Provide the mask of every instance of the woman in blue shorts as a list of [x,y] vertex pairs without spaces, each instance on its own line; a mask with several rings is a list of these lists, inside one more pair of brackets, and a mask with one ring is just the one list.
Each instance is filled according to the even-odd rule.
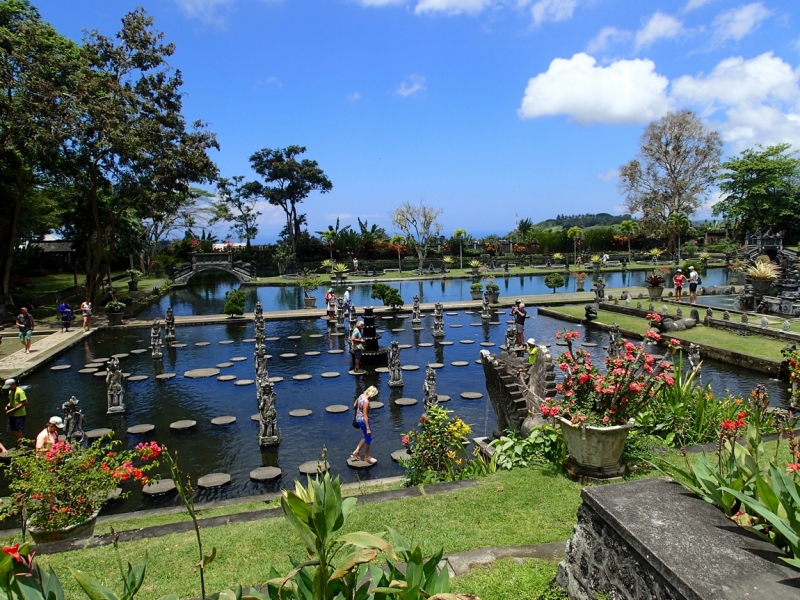
[[[364,438],[358,444],[356,450],[352,453],[351,458],[372,464],[377,463],[377,459],[370,456],[370,447],[372,440],[371,431],[369,421],[369,409],[370,399],[377,395],[378,391],[375,386],[370,386],[355,401],[354,406],[356,409],[356,420],[360,427]],[[363,447],[365,453],[362,459],[360,452]]]

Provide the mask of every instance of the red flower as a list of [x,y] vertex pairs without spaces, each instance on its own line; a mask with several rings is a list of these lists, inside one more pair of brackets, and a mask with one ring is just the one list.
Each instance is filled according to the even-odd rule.
[[403,436],[401,439],[401,443],[405,445],[409,444],[410,442],[410,438],[407,436]]
[[25,563],[24,559],[19,553],[20,542],[12,546],[3,546],[2,551],[10,556],[15,560],[21,563]]
[[656,342],[660,340],[661,339],[661,335],[657,332],[651,329],[646,332],[646,337],[651,340]]
[[[788,475],[791,475],[800,473],[800,463],[788,463],[786,466],[786,470]],[[4,547],[4,551],[5,553],[5,549]]]

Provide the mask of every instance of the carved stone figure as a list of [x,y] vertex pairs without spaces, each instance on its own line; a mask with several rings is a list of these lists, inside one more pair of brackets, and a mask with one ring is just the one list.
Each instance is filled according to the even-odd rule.
[[280,438],[277,426],[277,412],[275,408],[276,399],[273,386],[268,377],[263,377],[258,379],[258,386],[257,390],[259,415],[259,444],[262,446],[273,446],[280,443]]
[[82,428],[85,422],[85,417],[79,407],[79,401],[74,395],[68,401],[62,404],[62,409],[64,425],[64,434],[67,440],[82,445],[85,439],[85,433]]
[[165,330],[166,336],[165,336],[167,348],[171,348],[177,341],[175,331],[175,321],[172,307],[169,306],[166,311],[165,320]]
[[595,301],[598,302],[602,301],[604,299],[604,295],[605,283],[602,277],[598,277],[595,281]]
[[585,321],[591,321],[597,318],[598,314],[597,313],[597,308],[592,304],[587,304],[584,309],[585,311]]
[[151,355],[153,359],[161,359],[163,356],[161,334],[161,326],[158,320],[155,318],[151,330],[151,342],[150,346],[151,350]]
[[420,300],[418,295],[414,295],[413,299],[412,312],[412,318],[411,320],[413,324],[417,324],[421,323],[420,312]]
[[435,337],[445,337],[443,315],[443,306],[441,302],[436,302],[434,308],[434,322],[432,334]]
[[125,392],[123,384],[123,375],[119,368],[119,362],[117,358],[112,358],[107,364],[106,382],[108,407],[107,414],[119,414],[125,412],[124,398]]
[[254,311],[254,318],[256,321],[261,320],[263,321],[263,307],[259,300],[258,302],[257,300]]
[[484,292],[483,296],[481,314],[481,319],[487,321],[491,320],[490,307],[489,303],[488,292]]
[[426,377],[423,386],[423,403],[425,410],[426,410],[432,406],[438,405],[438,399],[436,377],[436,371],[429,365],[427,366]]
[[701,361],[700,352],[700,347],[698,344],[690,343],[688,353],[688,359],[693,370],[698,370],[698,376],[699,374],[699,366]]
[[401,387],[404,385],[401,366],[400,355],[401,350],[397,341],[392,341],[389,351],[389,366],[390,378],[387,384],[391,387]]
[[624,341],[620,333],[619,324],[613,323],[609,332],[610,337],[607,352],[608,356],[613,358],[620,355],[624,346]]
[[344,302],[343,298],[337,298],[336,303],[336,323],[337,329],[344,329]]
[[507,329],[505,333],[505,342],[506,352],[511,353],[512,349],[516,347],[516,327],[512,323]]

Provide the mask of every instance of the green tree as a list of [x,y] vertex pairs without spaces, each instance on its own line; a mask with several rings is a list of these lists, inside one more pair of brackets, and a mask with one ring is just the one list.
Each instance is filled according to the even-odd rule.
[[797,233],[800,228],[794,225],[800,206],[800,161],[797,157],[797,152],[790,152],[790,144],[779,144],[765,148],[760,145],[743,151],[738,157],[731,158],[721,165],[724,172],[719,176],[719,188],[723,195],[720,201],[712,205],[713,214],[734,221],[736,232],[777,230]]
[[403,306],[404,302],[400,294],[399,288],[396,288],[383,283],[377,283],[372,286],[371,298],[382,300],[384,306],[389,306],[395,309]]
[[639,233],[640,229],[639,225],[635,220],[627,219],[620,224],[619,227],[620,232],[628,238],[628,260],[631,261],[632,259],[631,244],[631,239]]
[[428,206],[421,201],[418,206],[407,202],[390,214],[392,224],[400,230],[409,245],[413,247],[418,257],[418,270],[422,273],[425,259],[430,246],[438,236],[442,228],[442,224],[437,219],[442,213],[441,209]]
[[231,233],[240,240],[246,240],[246,247],[250,249],[252,239],[256,237],[258,230],[258,218],[261,214],[257,209],[257,196],[253,191],[257,184],[249,183],[243,183],[245,176],[238,175],[231,178],[221,178],[217,185],[217,201],[212,203],[213,216],[211,220],[211,224],[222,221],[231,223]]
[[344,228],[340,228],[340,220],[338,217],[334,226],[328,225],[328,230],[314,232],[319,235],[323,242],[327,244],[329,248],[331,261],[333,261],[333,248],[334,246],[340,238],[342,234],[350,229],[350,225],[345,226]]
[[577,248],[578,244],[582,241],[583,237],[583,231],[580,227],[576,226],[571,226],[567,231],[567,237],[573,241],[574,262],[577,263]]
[[468,241],[470,237],[467,231],[463,228],[459,228],[454,231],[452,240],[458,242],[459,250],[459,255],[460,263],[459,268],[463,270],[463,247],[464,243]]
[[223,312],[231,317],[235,315],[241,316],[244,312],[245,301],[246,297],[244,291],[241,287],[235,290],[229,290],[226,294],[226,300],[224,305]]
[[389,239],[389,243],[392,247],[397,253],[398,261],[398,270],[402,273],[402,261],[401,252],[405,249],[406,241],[406,237],[399,235],[394,235]]
[[[694,113],[688,110],[670,112],[661,119],[648,125],[640,141],[638,156],[629,163],[620,167],[620,190],[626,197],[626,204],[630,211],[642,214],[641,225],[649,231],[659,231],[671,214],[678,212],[692,215],[699,207],[709,188],[715,183],[721,157],[722,141],[717,132],[708,130]],[[671,241],[674,247],[674,237]]]
[[[666,229],[669,235],[670,245],[677,237],[677,248],[678,258],[680,261],[680,245],[681,235],[689,231],[691,227],[691,222],[686,214],[681,212],[671,213],[666,222]],[[671,245],[670,250],[675,252],[675,246]]]
[[301,226],[305,219],[305,215],[297,215],[297,204],[303,201],[313,191],[327,194],[332,188],[332,184],[316,161],[306,159],[298,160],[297,156],[306,152],[306,147],[293,145],[280,149],[264,148],[254,153],[250,158],[252,168],[264,178],[265,184],[255,182],[251,188],[253,192],[262,195],[272,206],[278,206],[284,211],[287,220],[286,229],[294,254],[297,255]]
[[561,287],[565,285],[565,281],[560,273],[549,273],[545,278],[545,285],[549,288],[553,288],[553,293],[556,293],[556,289]]
[[517,235],[517,241],[524,241],[528,232],[533,229],[534,225],[532,219],[528,218],[523,218],[518,222],[516,231]]

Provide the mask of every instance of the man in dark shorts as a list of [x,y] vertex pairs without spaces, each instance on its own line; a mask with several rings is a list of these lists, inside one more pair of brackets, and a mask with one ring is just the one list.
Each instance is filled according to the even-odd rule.
[[18,448],[23,436],[23,431],[25,423],[26,412],[26,408],[28,401],[25,392],[18,385],[15,379],[8,379],[4,384],[2,389],[9,391],[9,400],[5,410],[8,417],[7,430],[16,440]]
[[696,300],[699,275],[693,266],[689,266],[689,286],[690,304],[696,304]]
[[363,321],[358,321],[351,335],[351,344],[354,360],[354,372],[360,374],[365,372],[359,367],[364,345],[363,331],[364,323]]
[[33,316],[29,314],[27,307],[21,307],[21,314],[17,316],[16,323],[19,330],[19,338],[25,349],[25,353],[30,353],[32,333],[35,326]]
[[522,347],[524,343],[524,327],[527,314],[524,303],[520,302],[513,307],[512,308],[511,313],[515,320],[517,345]]

